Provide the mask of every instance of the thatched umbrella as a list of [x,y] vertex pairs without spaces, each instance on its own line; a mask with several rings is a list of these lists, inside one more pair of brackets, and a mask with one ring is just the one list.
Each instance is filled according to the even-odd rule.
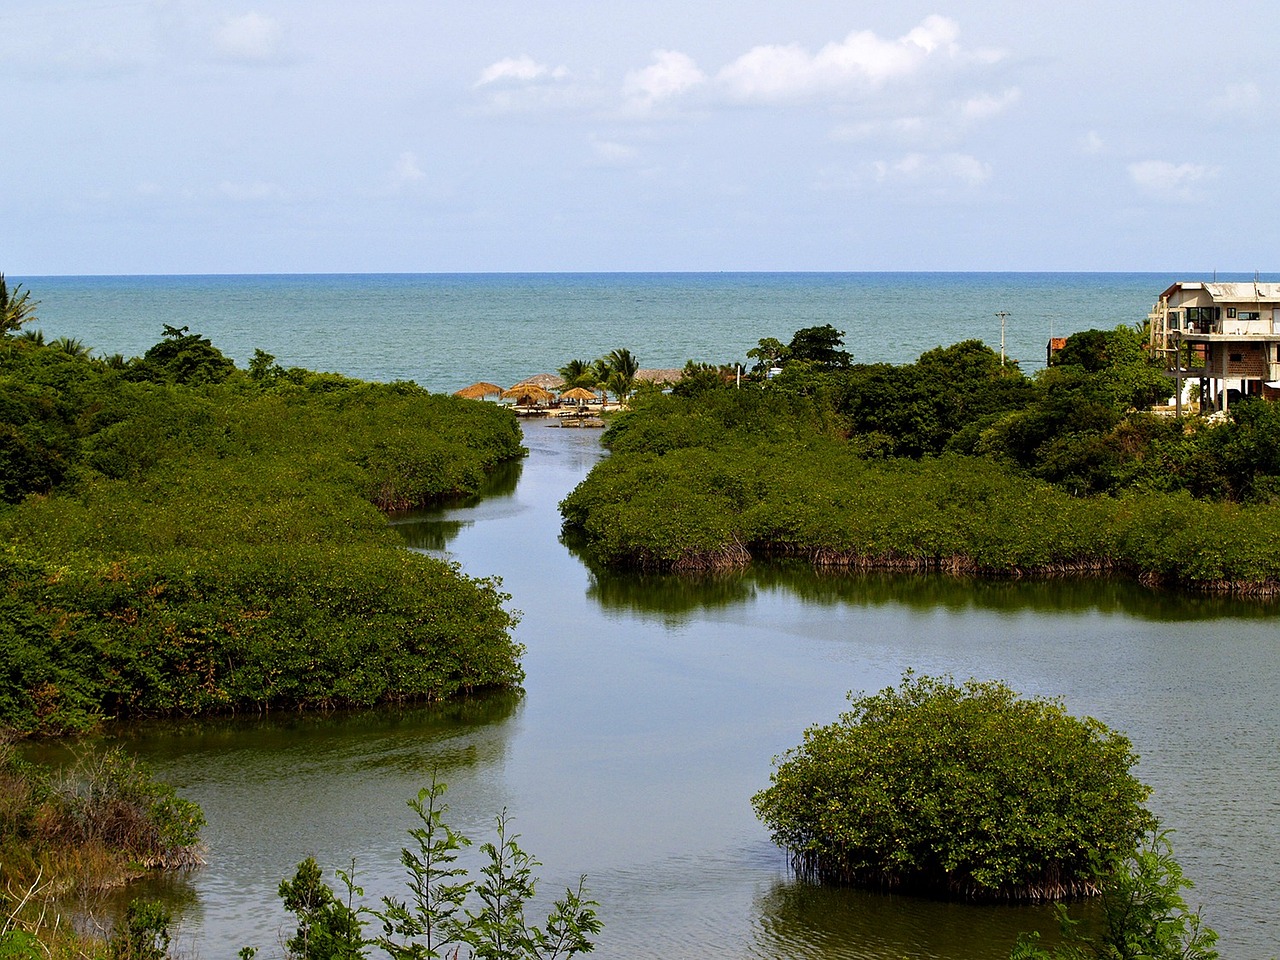
[[498,385],[487,382],[478,382],[469,386],[456,391],[454,395],[462,398],[479,400],[491,396],[498,396],[502,394],[502,388]]
[[591,390],[583,387],[574,387],[560,394],[560,400],[590,401],[599,400],[598,394]]
[[505,399],[515,399],[518,406],[522,405],[527,406],[538,403],[549,402],[555,399],[554,394],[538,385],[530,383],[522,383],[502,392],[501,397]]
[[533,384],[547,390],[556,390],[565,385],[564,378],[555,374],[546,373],[542,373],[521,380],[517,386],[522,386],[528,384]]

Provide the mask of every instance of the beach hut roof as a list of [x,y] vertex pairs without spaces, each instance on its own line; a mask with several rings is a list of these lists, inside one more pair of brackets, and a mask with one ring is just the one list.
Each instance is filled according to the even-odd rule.
[[526,382],[518,384],[507,390],[502,392],[501,397],[505,399],[515,399],[518,405],[521,401],[537,403],[550,401],[555,399],[554,394],[538,385]]
[[489,396],[500,396],[503,391],[499,385],[481,381],[456,391],[454,395],[468,399],[483,399]]
[[651,382],[657,384],[671,384],[676,383],[683,379],[683,371],[678,368],[663,369],[659,368],[645,368],[637,370],[633,380],[640,382]]
[[516,386],[523,386],[527,384],[533,384],[547,390],[555,390],[565,385],[565,379],[555,374],[544,373],[529,377],[519,382]]
[[598,395],[596,392],[584,387],[574,387],[565,391],[560,395],[561,399],[578,400],[589,400],[598,399]]

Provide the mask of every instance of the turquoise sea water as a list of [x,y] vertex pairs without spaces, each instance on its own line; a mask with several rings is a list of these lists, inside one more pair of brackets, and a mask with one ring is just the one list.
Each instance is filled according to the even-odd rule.
[[27,285],[40,302],[37,325],[50,337],[76,337],[101,354],[139,355],[160,338],[163,324],[183,326],[207,336],[242,367],[259,347],[285,365],[335,371],[373,380],[411,379],[435,391],[451,391],[483,378],[507,386],[535,373],[552,372],[574,357],[590,360],[620,346],[632,350],[643,367],[677,367],[689,359],[720,363],[745,362],[746,351],[767,335],[786,341],[798,328],[829,323],[845,332],[846,346],[858,361],[908,362],[925,350],[974,337],[1000,349],[1000,311],[1006,312],[1005,350],[1030,373],[1043,365],[1047,339],[1083,329],[1141,322],[1161,292],[1174,280],[1209,279],[1180,273],[677,273],[669,274],[498,274],[54,277],[9,278]]

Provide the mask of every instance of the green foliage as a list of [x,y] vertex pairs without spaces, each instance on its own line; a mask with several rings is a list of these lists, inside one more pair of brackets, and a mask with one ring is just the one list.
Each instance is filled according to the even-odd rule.
[[1152,822],[1142,804],[1150,791],[1129,772],[1137,760],[1127,739],[1092,718],[1072,718],[1058,701],[1021,698],[1001,682],[963,683],[906,674],[900,687],[850,699],[853,707],[834,724],[807,729],[803,744],[780,759],[771,786],[753,798],[758,815],[769,825],[775,841],[792,852],[797,870],[831,881],[919,890],[935,894],[983,899],[1058,898],[1088,891],[1095,859],[1124,856]]
[[87,752],[54,779],[52,788],[60,809],[61,831],[67,841],[79,844],[99,843],[112,850],[123,851],[145,866],[177,866],[200,862],[196,852],[205,818],[199,806],[178,796],[173,786],[155,779],[146,765],[118,747],[102,752]]
[[1151,830],[1136,850],[1106,862],[1098,872],[1102,915],[1096,921],[1072,919],[1063,907],[1058,906],[1062,943],[1051,951],[1041,947],[1038,932],[1021,937],[1011,954],[1011,960],[1218,960],[1216,931],[1204,925],[1198,911],[1190,911],[1182,891],[1192,887],[1172,853],[1167,831]]
[[[300,863],[293,878],[280,883],[278,894],[286,909],[297,917],[298,925],[294,934],[286,943],[287,956],[292,960],[357,960],[365,955],[362,923],[351,902],[343,903],[323,880],[321,871],[314,858],[309,857]],[[349,895],[354,896],[358,891],[347,875],[339,876],[347,882]]]
[[635,375],[639,368],[639,363],[627,348],[618,348],[590,363],[575,358],[560,368],[559,373],[565,379],[567,387],[604,388],[613,393],[620,401],[630,394],[633,387]]
[[[199,832],[205,821],[199,806],[178,796],[171,786],[155,780],[143,763],[119,750],[83,750],[70,765],[58,771],[22,760],[10,744],[0,743],[0,902],[9,913],[7,923],[45,936],[57,930],[41,930],[41,917],[50,910],[50,899],[71,890],[96,891],[137,876],[143,869],[183,867],[200,863]],[[9,895],[17,903],[5,903]]]
[[[371,384],[303,371],[274,372],[265,360],[259,380],[229,375],[221,383],[133,380],[133,367],[123,370],[47,347],[29,346],[0,357],[0,461],[8,509],[0,512],[0,622],[7,639],[0,651],[0,725],[31,733],[86,729],[100,717],[260,708],[265,705],[328,706],[437,698],[520,682],[519,649],[509,637],[515,621],[495,580],[467,578],[449,564],[407,552],[379,509],[414,507],[477,490],[489,470],[522,454],[518,424],[507,410],[430,394],[411,384]],[[190,336],[172,329],[165,343],[177,344]]]
[[811,364],[820,369],[835,369],[848,367],[852,360],[851,355],[842,349],[844,332],[836,330],[831,324],[805,328],[796,331],[787,347],[786,354],[787,361]]
[[751,371],[758,375],[762,375],[786,361],[790,354],[789,348],[776,338],[768,337],[758,340],[758,346],[747,351],[747,357],[755,361]]
[[23,289],[21,284],[17,284],[10,290],[3,274],[0,272],[0,337],[6,337],[10,334],[18,332],[23,325],[35,319],[35,309],[40,302],[31,300],[29,291]]
[[407,901],[384,898],[383,909],[375,914],[382,923],[383,934],[377,943],[395,960],[433,960],[442,956],[441,949],[451,943],[460,929],[460,912],[472,886],[464,869],[455,866],[458,851],[471,844],[470,840],[454,831],[442,819],[448,807],[440,801],[446,790],[445,784],[433,781],[430,787],[424,787],[409,805],[422,824],[408,831],[418,846],[416,850],[402,849],[401,860],[407,872],[407,885],[411,899]]
[[165,324],[163,340],[148,350],[140,360],[131,366],[129,374],[132,379],[187,384],[220,383],[235,371],[234,362],[221,353],[208,339],[189,332],[189,327],[176,328]]
[[[1267,547],[1280,530],[1280,406],[1259,402],[1238,404],[1229,423],[1211,428],[1122,409],[1104,376],[1079,363],[1055,365],[1033,382],[976,340],[926,352],[916,364],[859,366],[830,372],[792,363],[774,380],[731,389],[703,382],[669,396],[643,395],[612,424],[603,441],[613,452],[560,505],[566,528],[591,560],[606,566],[691,571],[742,565],[754,557],[796,556],[820,565],[942,570],[971,574],[1121,573],[1156,582],[1249,593],[1280,591],[1280,556]],[[1122,360],[1136,349],[1131,331],[1099,336]]]
[[[464,948],[477,960],[554,960],[592,951],[602,925],[593,909],[599,905],[585,897],[585,878],[554,903],[543,926],[528,923],[526,909],[537,893],[533,869],[539,865],[508,833],[509,819],[504,811],[496,818],[497,841],[480,846],[486,860],[477,879],[467,879],[468,871],[456,866],[457,852],[471,843],[443,821],[445,784],[434,782],[409,803],[421,824],[410,831],[417,849],[402,849],[410,900],[383,897],[381,909],[354,906],[354,897],[363,894],[348,874],[338,872],[349,894],[344,904],[323,881],[313,858],[302,862],[293,880],[280,884],[280,895],[287,909],[298,917],[297,933],[287,942],[291,960],[353,960],[365,956],[364,947],[376,946],[395,960],[428,960],[458,957]],[[369,940],[363,936],[365,917],[372,917],[381,923],[382,934]]]
[[171,914],[158,902],[133,899],[128,904],[123,924],[118,924],[109,941],[109,955],[112,960],[166,960],[169,954]]

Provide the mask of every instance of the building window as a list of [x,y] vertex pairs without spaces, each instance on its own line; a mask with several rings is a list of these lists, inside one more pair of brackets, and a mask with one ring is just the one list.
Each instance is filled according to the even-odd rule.
[[1239,311],[1237,315],[1238,319],[1242,321],[1256,321],[1260,320],[1260,312],[1256,311]]
[[1243,355],[1240,353],[1230,353],[1229,358],[1230,362],[1237,363],[1243,361]]
[[1236,319],[1236,308],[1227,307],[1226,310],[1226,315],[1228,319]]

